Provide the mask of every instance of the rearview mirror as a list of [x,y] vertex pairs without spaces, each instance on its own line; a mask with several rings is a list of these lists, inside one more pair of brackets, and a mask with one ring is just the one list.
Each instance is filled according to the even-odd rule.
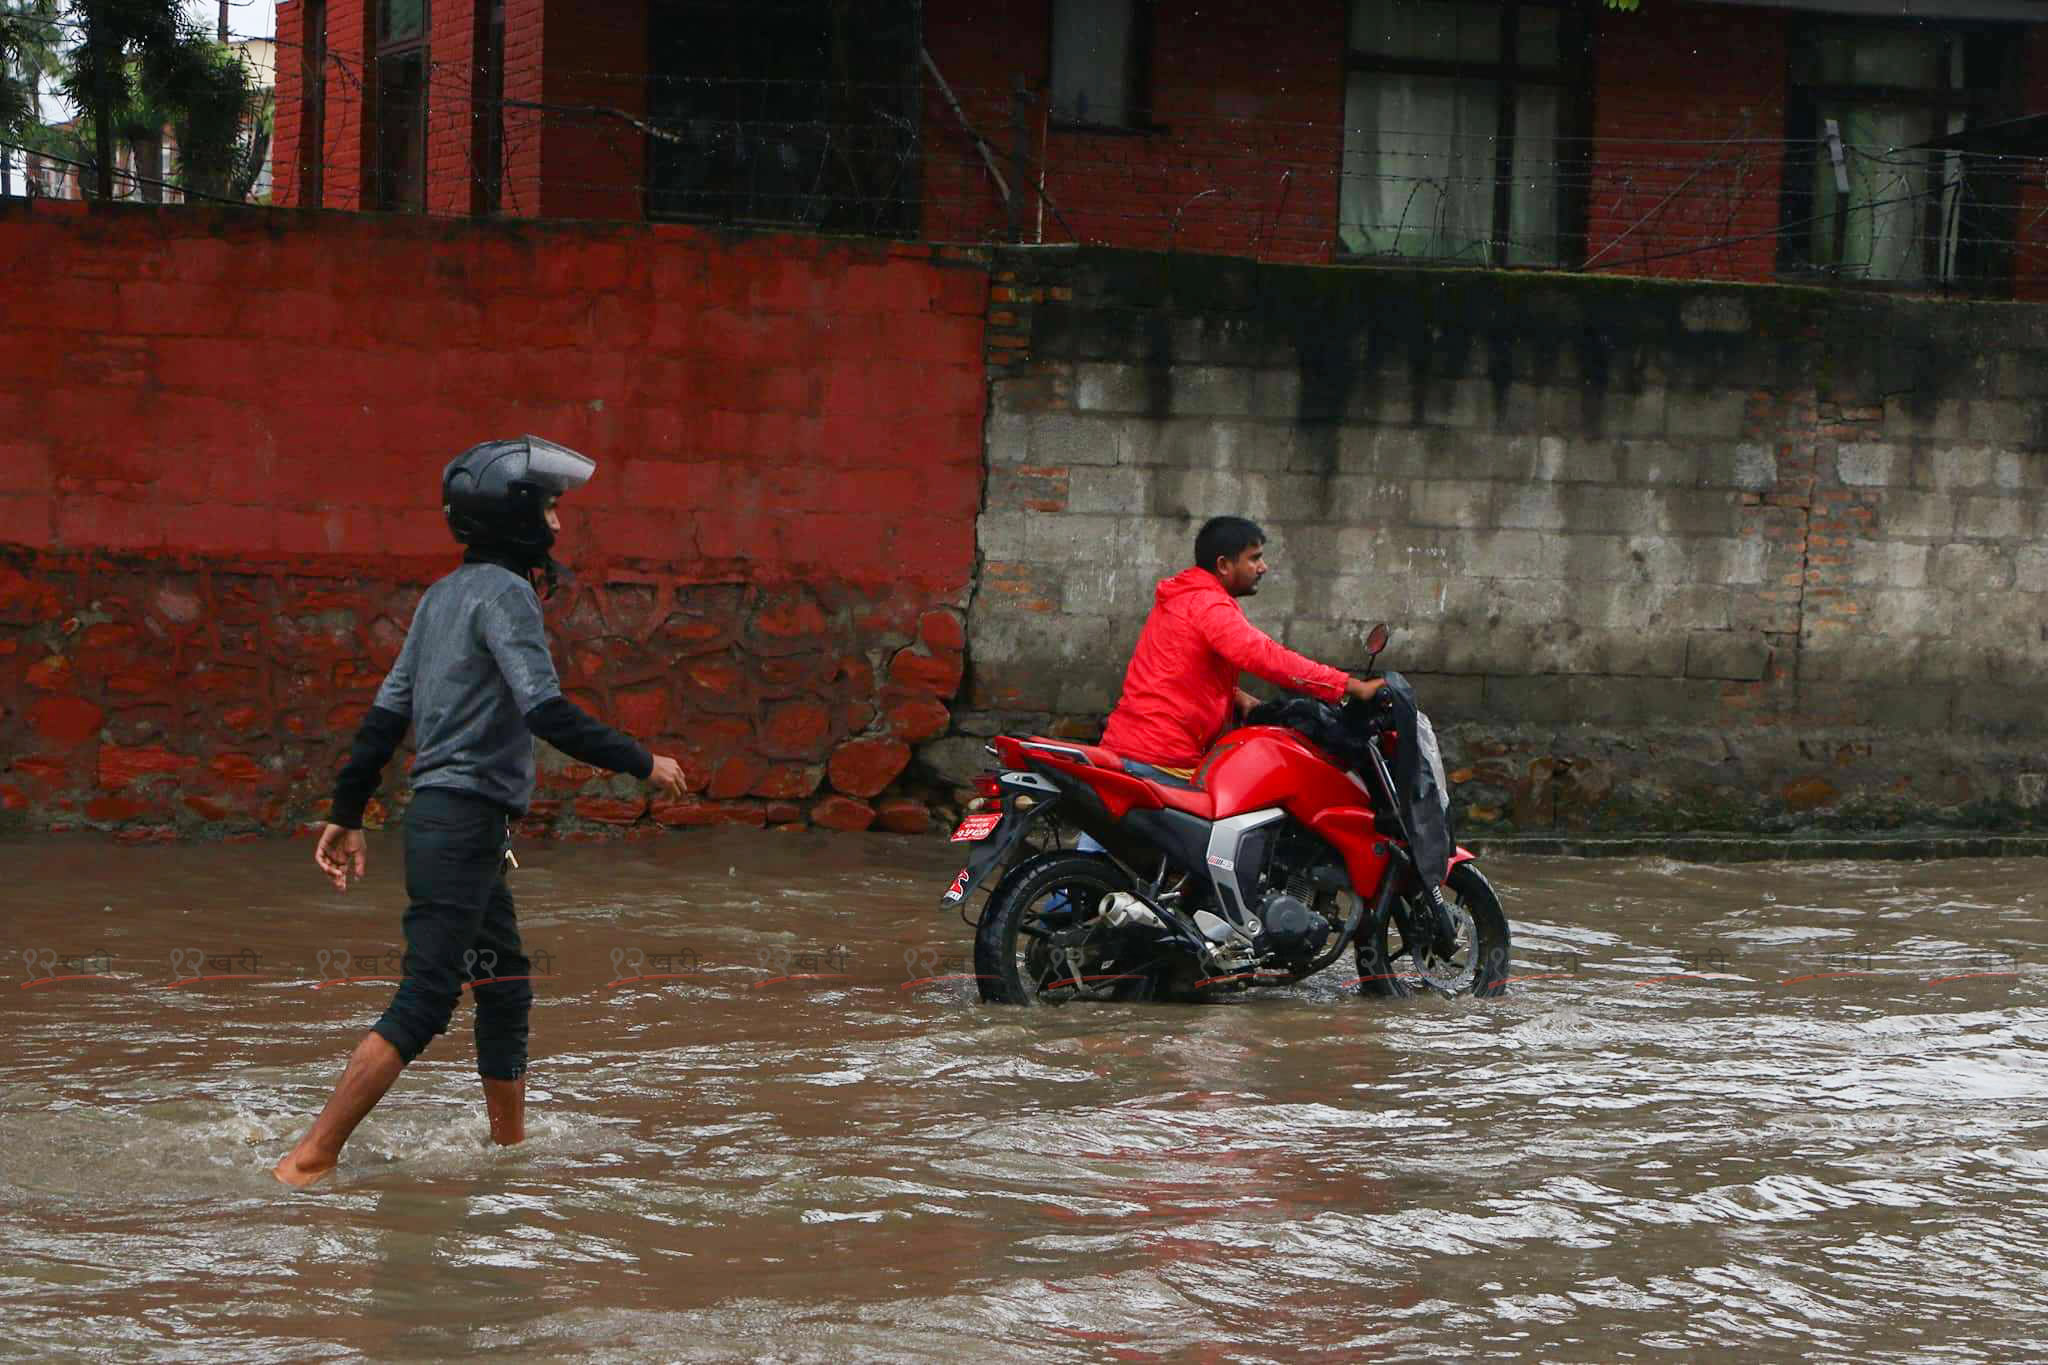
[[1390,637],[1390,631],[1388,626],[1383,622],[1375,625],[1368,634],[1366,641],[1366,646],[1370,654],[1375,656],[1384,650]]

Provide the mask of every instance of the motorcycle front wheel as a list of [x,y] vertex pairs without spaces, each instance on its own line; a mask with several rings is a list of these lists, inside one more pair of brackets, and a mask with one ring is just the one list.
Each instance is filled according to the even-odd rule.
[[1159,972],[1144,952],[1137,932],[1113,929],[1102,916],[1103,906],[1111,894],[1131,889],[1127,875],[1108,857],[1072,852],[1044,855],[1017,866],[994,891],[979,921],[974,947],[980,996],[986,1002],[1052,1007],[1078,1000],[1136,1000],[1153,998]]
[[1391,911],[1361,925],[1355,951],[1360,993],[1376,997],[1407,997],[1426,991],[1446,996],[1471,995],[1484,998],[1502,994],[1509,971],[1511,944],[1508,922],[1491,884],[1468,862],[1452,869],[1443,889],[1457,929],[1457,949],[1447,958],[1425,957],[1419,962],[1412,946],[1405,943],[1399,925]]

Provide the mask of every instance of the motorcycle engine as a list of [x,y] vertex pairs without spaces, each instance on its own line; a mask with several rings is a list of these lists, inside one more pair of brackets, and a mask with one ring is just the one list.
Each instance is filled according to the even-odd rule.
[[1331,921],[1316,912],[1298,896],[1282,891],[1269,895],[1260,907],[1259,917],[1264,926],[1269,950],[1283,960],[1306,961],[1322,951],[1332,931]]

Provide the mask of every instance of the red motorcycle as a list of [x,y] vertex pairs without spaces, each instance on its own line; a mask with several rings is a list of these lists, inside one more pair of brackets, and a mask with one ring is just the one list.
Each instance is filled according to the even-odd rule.
[[[952,838],[978,844],[941,901],[959,907],[999,869],[976,927],[976,971],[984,1001],[1036,1005],[1083,999],[1138,1000],[1190,997],[1298,982],[1328,967],[1351,945],[1363,994],[1499,995],[1510,970],[1510,928],[1492,887],[1450,836],[1447,789],[1432,729],[1402,675],[1390,671],[1375,701],[1337,706],[1304,697],[1261,706],[1213,746],[1189,781],[1091,745],[1044,737],[998,737],[989,747],[999,766],[977,780],[978,800]],[[1375,662],[1388,637],[1383,624],[1366,641]]]

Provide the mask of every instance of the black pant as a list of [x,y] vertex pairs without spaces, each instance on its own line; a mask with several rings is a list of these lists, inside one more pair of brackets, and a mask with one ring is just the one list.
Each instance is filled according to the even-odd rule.
[[511,815],[504,807],[480,797],[447,789],[417,789],[405,817],[405,875],[410,904],[402,920],[406,942],[402,983],[374,1030],[392,1044],[409,1064],[435,1036],[446,1031],[466,982],[476,998],[475,1035],[479,1075],[492,1079],[516,1079],[525,1073],[531,1001],[530,965],[520,943],[512,898],[504,878]]

